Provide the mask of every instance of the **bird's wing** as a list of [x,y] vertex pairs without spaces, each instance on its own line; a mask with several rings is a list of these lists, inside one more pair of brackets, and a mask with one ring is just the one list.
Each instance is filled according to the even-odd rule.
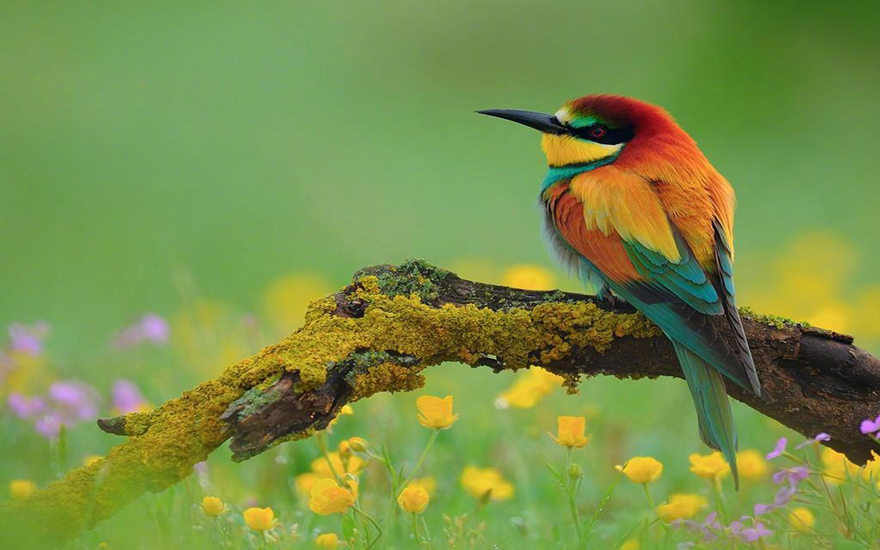
[[697,259],[682,234],[670,220],[651,184],[639,177],[617,170],[607,170],[603,168],[577,176],[566,188],[554,195],[549,211],[559,236],[580,255],[587,266],[599,271],[613,291],[632,304],[658,325],[670,338],[686,347],[733,381],[745,388],[758,391],[751,362],[745,364],[740,354],[744,336],[731,335],[725,319],[728,298],[732,304],[732,267],[723,247],[717,261],[722,274],[719,279],[712,268],[708,273]]

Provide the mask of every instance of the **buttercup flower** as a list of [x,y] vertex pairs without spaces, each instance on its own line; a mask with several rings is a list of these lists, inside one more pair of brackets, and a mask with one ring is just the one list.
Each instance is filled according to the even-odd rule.
[[691,465],[690,471],[701,477],[715,480],[719,480],[729,474],[730,468],[720,452],[716,451],[708,455],[701,455],[696,453],[689,455],[689,460]]
[[788,518],[790,523],[799,531],[809,531],[815,523],[815,518],[813,514],[809,509],[802,507],[797,507],[792,510]]
[[429,496],[427,491],[421,487],[417,487],[407,486],[401,493],[397,500],[400,507],[406,512],[412,514],[418,514],[424,511],[429,501]]
[[264,508],[252,507],[244,511],[244,519],[246,524],[253,530],[262,532],[270,529],[274,526],[275,520],[274,511],[269,507]]
[[708,502],[704,497],[693,494],[674,494],[670,496],[668,503],[657,506],[656,511],[658,516],[662,521],[671,522],[681,519],[689,519],[696,515],[699,511],[707,506]]
[[336,534],[332,533],[326,533],[318,536],[315,541],[316,547],[324,549],[333,550],[337,548],[340,544],[339,538]]
[[461,479],[461,483],[467,492],[477,499],[490,498],[493,500],[507,500],[513,497],[514,492],[514,488],[513,484],[504,479],[500,472],[493,468],[487,468],[483,469],[472,466],[469,466],[464,469]]
[[311,468],[313,472],[325,477],[334,477],[334,472],[339,475],[346,473],[357,474],[365,465],[363,459],[355,455],[348,457],[344,465],[342,458],[338,452],[328,452],[330,462],[324,457],[320,457],[314,460],[311,464]]
[[421,487],[427,492],[429,496],[433,495],[436,488],[437,482],[434,476],[429,475],[420,478],[416,478],[411,480],[407,487]]
[[559,416],[557,420],[558,426],[557,436],[553,438],[557,444],[570,448],[578,447],[582,447],[587,444],[590,438],[589,436],[584,436],[585,426],[585,417]]
[[452,413],[453,405],[453,396],[447,396],[443,399],[433,396],[422,396],[417,399],[416,404],[419,412],[418,417],[419,422],[423,427],[435,429],[446,429],[452,426],[457,420],[459,416]]
[[623,473],[629,479],[634,483],[645,484],[656,480],[660,478],[663,471],[663,464],[651,457],[633,457],[622,466],[618,465],[615,468]]
[[757,450],[749,449],[737,453],[738,468],[740,477],[745,480],[758,480],[766,476],[768,470],[768,466],[763,456]]
[[217,517],[223,514],[227,511],[227,507],[225,505],[219,498],[211,496],[205,496],[201,503],[201,508],[204,514],[209,517]]
[[295,477],[294,482],[298,493],[303,496],[309,496],[311,489],[318,480],[323,478],[327,478],[328,476],[317,474],[313,472],[306,472]]
[[821,457],[821,461],[824,467],[825,481],[831,484],[838,484],[847,478],[847,475],[852,475],[858,471],[858,467],[847,459],[845,455],[825,446],[822,452]]
[[354,482],[348,482],[349,488],[340,487],[335,480],[331,478],[323,478],[315,482],[311,489],[310,494],[309,506],[312,511],[320,515],[329,515],[335,513],[345,513],[355,503],[357,496],[357,484]]
[[497,408],[532,408],[542,399],[555,389],[562,386],[563,378],[539,367],[533,366],[526,372],[519,374],[512,385],[496,399],[495,403]]
[[367,451],[369,447],[369,443],[364,438],[358,437],[353,437],[348,439],[349,446],[353,451],[362,453]]
[[37,488],[34,482],[30,480],[20,479],[10,481],[9,488],[10,497],[14,500],[23,500],[31,496],[37,489]]
[[640,544],[638,539],[629,539],[620,546],[619,550],[640,550]]

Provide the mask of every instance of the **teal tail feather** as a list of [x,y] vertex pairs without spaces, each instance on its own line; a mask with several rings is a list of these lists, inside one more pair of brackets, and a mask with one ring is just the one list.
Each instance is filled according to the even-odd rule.
[[730,466],[736,489],[739,487],[736,454],[737,442],[730,405],[722,375],[706,362],[679,343],[673,342],[674,347],[693,398],[698,419],[700,435],[703,442],[711,448],[721,451]]

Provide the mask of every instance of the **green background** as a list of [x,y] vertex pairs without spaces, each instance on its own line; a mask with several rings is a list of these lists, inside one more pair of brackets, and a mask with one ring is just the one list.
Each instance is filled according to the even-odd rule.
[[827,230],[854,244],[861,260],[854,282],[869,280],[880,266],[880,240],[874,238],[878,188],[874,169],[880,116],[877,11],[870,3],[736,2],[525,2],[497,1],[40,3],[6,1],[0,9],[0,248],[2,255],[0,321],[46,319],[56,325],[55,344],[98,345],[113,330],[144,310],[171,311],[179,305],[173,274],[187,271],[204,294],[243,309],[253,308],[270,279],[302,268],[319,272],[339,286],[360,266],[418,256],[444,266],[465,257],[553,265],[543,243],[535,198],[545,168],[536,134],[472,114],[475,109],[504,106],[553,112],[563,101],[587,93],[608,92],[634,96],[668,108],[738,191],[737,245],[740,288],[761,283],[762,264],[803,231]]

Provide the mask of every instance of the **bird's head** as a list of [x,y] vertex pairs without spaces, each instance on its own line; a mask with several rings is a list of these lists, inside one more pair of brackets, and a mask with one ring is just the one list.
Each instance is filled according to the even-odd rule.
[[483,110],[478,113],[514,121],[543,132],[542,147],[550,167],[563,167],[612,162],[619,156],[626,146],[636,139],[643,141],[650,134],[654,134],[660,126],[678,128],[668,114],[660,108],[631,98],[611,95],[588,95],[566,103],[553,115],[529,111],[498,109]]

